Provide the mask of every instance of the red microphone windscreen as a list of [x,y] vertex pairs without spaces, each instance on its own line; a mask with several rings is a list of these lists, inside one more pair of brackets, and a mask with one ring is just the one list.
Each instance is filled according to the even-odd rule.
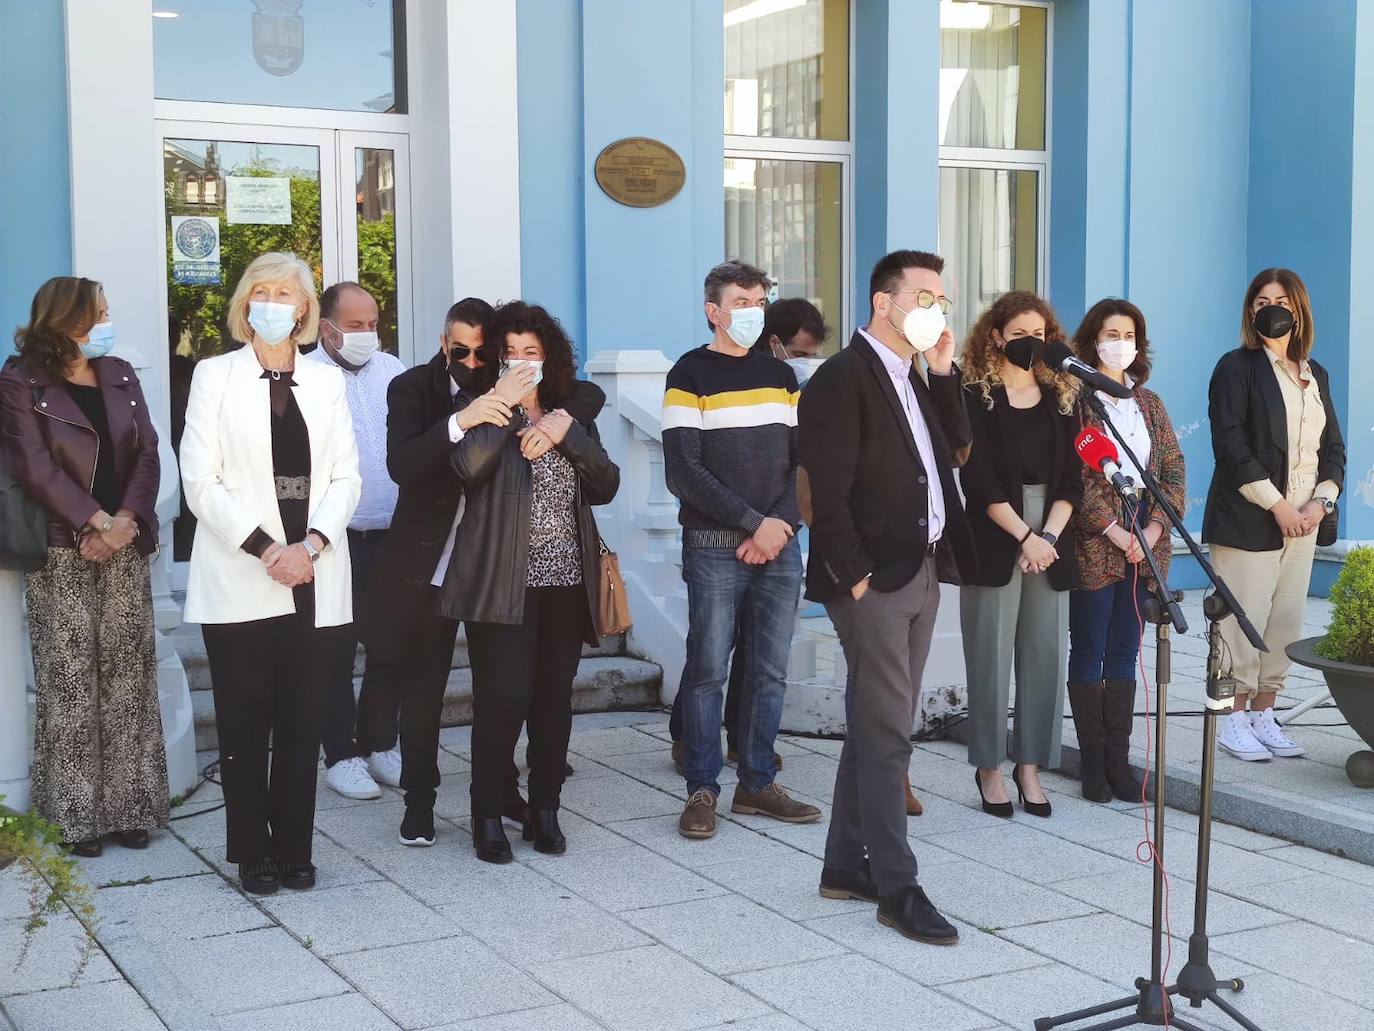
[[1075,438],[1075,449],[1081,459],[1092,468],[1099,469],[1105,461],[1119,462],[1119,453],[1114,443],[1102,433],[1090,427],[1085,427]]

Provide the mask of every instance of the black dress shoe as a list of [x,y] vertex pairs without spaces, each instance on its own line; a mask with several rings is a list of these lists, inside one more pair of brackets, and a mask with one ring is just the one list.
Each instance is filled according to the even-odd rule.
[[436,835],[432,806],[407,805],[398,836],[401,844],[413,847],[429,847],[435,843]]
[[857,870],[849,871],[826,867],[822,871],[819,891],[821,896],[828,899],[843,900],[858,900],[875,903],[880,900],[879,890],[872,876],[870,862],[866,858]]
[[897,931],[909,939],[937,945],[953,945],[958,943],[958,930],[940,914],[930,902],[922,888],[915,885],[895,895],[885,896],[880,899],[877,914],[878,922]]
[[1012,779],[1018,789],[1018,801],[1026,812],[1031,815],[1047,819],[1051,814],[1052,808],[1048,800],[1040,803],[1032,802],[1027,802],[1019,778],[1019,767],[1013,767]]
[[560,855],[566,853],[566,839],[559,826],[557,809],[538,809],[531,807],[522,832],[523,840],[534,843],[534,848],[539,852],[552,855]]
[[252,864],[237,864],[241,886],[244,891],[258,895],[271,895],[277,892],[281,883],[275,862],[271,857]]
[[473,844],[478,858],[485,862],[497,864],[510,863],[514,858],[500,818],[480,819],[473,817]]
[[87,858],[93,858],[101,856],[103,852],[103,845],[101,839],[95,838],[84,841],[66,842],[61,846],[75,856]]
[[310,862],[289,863],[279,860],[278,865],[281,884],[288,889],[297,890],[305,890],[313,888],[316,883],[316,867]]
[[148,847],[150,840],[148,831],[139,829],[118,832],[115,839],[125,848],[141,850]]
[[991,815],[1003,818],[1010,818],[1013,814],[1013,807],[1010,801],[1001,803],[989,802],[983,792],[981,778],[977,769],[975,769],[975,781],[980,797],[983,811]]

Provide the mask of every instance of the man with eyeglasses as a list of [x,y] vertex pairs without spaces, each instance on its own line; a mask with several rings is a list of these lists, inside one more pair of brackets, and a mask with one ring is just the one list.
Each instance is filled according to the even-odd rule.
[[[824,897],[878,902],[878,921],[911,939],[936,944],[956,944],[957,929],[940,915],[917,882],[917,863],[908,840],[902,786],[910,767],[912,729],[939,602],[939,585],[975,568],[972,543],[953,470],[972,438],[959,373],[953,362],[955,340],[944,319],[950,303],[942,287],[943,258],[925,251],[896,251],[877,262],[870,279],[871,321],[856,331],[849,346],[816,370],[799,404],[799,445],[812,490],[813,509],[806,597],[825,603],[853,675],[847,731],[836,779],[820,892]],[[929,382],[920,376],[914,358],[924,354]]]
[[776,782],[775,746],[802,573],[800,550],[795,536],[801,525],[796,495],[796,431],[797,377],[785,362],[753,349],[762,334],[769,279],[762,271],[741,261],[728,261],[712,269],[704,283],[704,310],[712,341],[683,355],[668,374],[663,404],[662,433],[667,487],[681,500],[679,519],[683,527],[683,575],[688,591],[688,638],[679,694],[683,729],[681,764],[689,798],[677,825],[684,838],[702,839],[714,836],[723,757],[720,738],[722,696],[738,627],[742,622],[747,666],[737,734],[740,752],[732,811],[802,824],[820,819],[820,809],[791,799]]

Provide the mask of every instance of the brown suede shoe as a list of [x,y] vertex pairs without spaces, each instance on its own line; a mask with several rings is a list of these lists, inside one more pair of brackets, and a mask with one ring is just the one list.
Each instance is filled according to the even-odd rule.
[[774,783],[758,792],[749,792],[741,785],[737,785],[732,804],[732,813],[768,816],[787,823],[813,823],[821,818],[821,811],[816,807],[791,799],[779,785]]
[[908,816],[918,816],[923,814],[923,805],[917,797],[915,793],[909,775],[905,784],[905,796],[906,812]]
[[[734,750],[727,750],[725,763],[732,767],[737,767],[738,763],[738,753]],[[783,767],[783,761],[782,757],[779,753],[774,752],[773,756],[775,763],[776,770],[781,771]]]
[[704,788],[695,792],[690,798],[679,820],[679,831],[682,836],[691,839],[706,839],[714,836],[716,832],[717,817],[716,810],[716,795]]

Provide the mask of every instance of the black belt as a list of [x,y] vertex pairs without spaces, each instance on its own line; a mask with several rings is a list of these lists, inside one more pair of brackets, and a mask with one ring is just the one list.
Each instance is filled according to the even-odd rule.
[[368,530],[358,530],[350,528],[347,531],[350,537],[354,536],[366,539],[382,536],[387,533],[389,528],[384,528]]

